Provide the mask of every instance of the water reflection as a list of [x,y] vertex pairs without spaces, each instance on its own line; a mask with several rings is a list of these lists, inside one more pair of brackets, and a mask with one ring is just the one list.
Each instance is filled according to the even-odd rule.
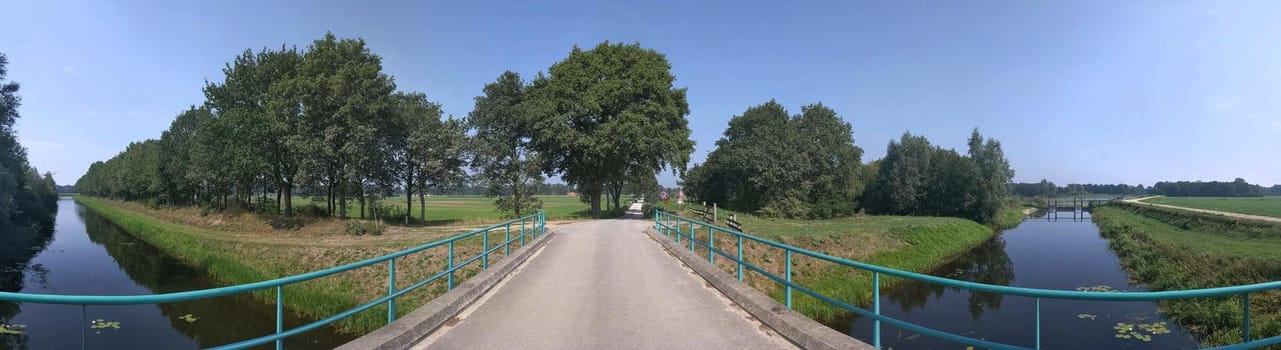
[[[949,262],[930,274],[954,279],[999,285],[1065,290],[1072,290],[1082,286],[1105,286],[1117,290],[1142,291],[1144,286],[1132,284],[1117,258],[1091,221],[1088,213],[1075,213],[1086,218],[1082,221],[1028,220]],[[881,309],[884,315],[926,327],[974,338],[1022,346],[1033,346],[1035,339],[1036,303],[1033,298],[985,293],[972,293],[967,290],[909,281],[882,292]],[[1193,349],[1197,344],[1184,330],[1158,314],[1153,302],[1100,302],[1046,299],[1041,301],[1042,343],[1048,348]],[[965,348],[958,344],[883,324],[881,336],[883,346],[896,349]],[[1148,324],[1165,321],[1171,333],[1152,336],[1149,340],[1117,338],[1114,327],[1119,323]],[[872,320],[865,317],[853,317],[832,326],[868,343],[872,340]],[[1071,217],[1072,212],[1064,211],[1060,216]]]
[[[185,349],[217,346],[273,333],[275,328],[274,304],[269,305],[245,294],[186,302],[151,305],[92,306],[0,303],[0,320],[27,325],[24,335],[0,335],[0,349],[58,348],[119,349]],[[15,246],[5,243],[0,268],[18,266],[24,268],[0,273],[6,291],[57,294],[134,295],[165,293],[210,288],[219,286],[198,270],[183,264],[143,241],[125,233],[109,221],[67,199],[60,202],[56,230],[45,233],[43,245],[37,238],[23,250],[7,249]],[[292,349],[331,349],[353,338],[337,334],[332,328],[325,327],[287,340],[286,345]],[[120,322],[120,328],[89,328],[91,321],[99,319],[109,322]],[[300,325],[310,321],[287,315],[285,322],[286,328]],[[195,316],[194,322],[183,318],[187,315]]]
[[[1013,264],[1005,250],[1005,239],[998,236],[975,248],[969,253],[961,256],[936,270],[936,274],[953,279],[978,282],[997,285],[1009,285],[1014,278]],[[905,312],[910,312],[914,309],[924,309],[928,301],[941,297],[946,290],[959,291],[962,289],[935,284],[921,283],[908,288],[898,288],[885,293],[886,297]],[[986,309],[999,309],[1004,295],[995,293],[969,293],[968,308],[971,318],[978,320]]]
[[[27,225],[16,223],[12,226],[0,228],[0,291],[15,292],[23,289],[27,274],[34,274],[36,283],[46,283],[49,271],[40,264],[31,264],[31,260],[52,242],[53,232],[52,225]],[[25,332],[21,334],[0,334],[0,349],[25,349],[29,339]],[[18,303],[0,302],[0,325],[12,325],[14,317],[21,312],[22,305]],[[22,330],[15,327],[14,330]]]

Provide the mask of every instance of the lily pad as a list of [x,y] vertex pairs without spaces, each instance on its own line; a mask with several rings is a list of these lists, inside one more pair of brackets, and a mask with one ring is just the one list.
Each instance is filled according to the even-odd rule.
[[1088,314],[1082,313],[1084,314],[1079,314],[1076,316],[1080,319],[1084,319],[1093,320],[1097,318],[1098,316],[1094,314]]
[[187,314],[179,317],[177,318],[185,321],[189,323],[193,323],[197,321],[199,319],[191,314]]
[[98,319],[91,322],[90,328],[95,329],[104,329],[108,328],[115,329],[121,329],[121,324],[117,321],[107,321],[102,319]]
[[12,325],[0,324],[0,334],[7,334],[20,335],[25,333],[17,329],[25,328],[25,325]]

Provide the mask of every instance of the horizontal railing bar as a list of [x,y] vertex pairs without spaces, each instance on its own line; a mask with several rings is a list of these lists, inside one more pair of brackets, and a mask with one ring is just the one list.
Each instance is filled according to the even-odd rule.
[[[275,279],[217,288],[161,294],[116,296],[94,295],[65,295],[0,292],[0,300],[7,301],[52,304],[91,305],[123,305],[168,303],[202,299],[254,291],[294,284],[332,275],[384,262],[391,259],[401,257],[444,245],[455,241],[472,237],[483,233],[483,229],[458,235],[386,255],[321,270]],[[514,219],[504,223],[518,222],[523,219],[535,219],[538,215],[531,215],[520,219]]]
[[819,259],[872,272],[878,272],[893,276],[930,283],[976,291],[1022,296],[1056,299],[1109,301],[1146,301],[1229,296],[1238,294],[1281,289],[1281,281],[1268,282],[1244,285],[1175,291],[1111,292],[1098,292],[1055,290],[995,285],[957,280],[906,271],[854,261],[804,249],[768,240],[740,232],[726,229],[705,222],[668,213],[664,213],[676,219],[702,226],[710,226],[722,232],[728,233],[771,246]]

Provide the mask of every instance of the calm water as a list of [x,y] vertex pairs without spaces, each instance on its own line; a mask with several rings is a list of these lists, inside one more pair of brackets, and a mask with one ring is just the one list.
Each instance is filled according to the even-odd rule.
[[[0,290],[12,292],[55,294],[135,295],[175,292],[217,287],[215,282],[200,272],[171,258],[152,246],[125,233],[109,221],[65,198],[60,200],[54,232],[12,234],[0,233],[6,248],[0,251]],[[231,296],[203,300],[159,305],[93,306],[27,304],[0,302],[0,323],[25,325],[23,335],[0,334],[0,349],[68,349],[77,348],[96,349],[186,349],[216,346],[273,333],[275,325],[275,307],[245,296]],[[353,338],[335,334],[332,328],[325,327],[290,339],[285,344],[290,349],[330,349]],[[92,329],[89,322],[100,319],[120,323],[120,328]],[[304,320],[287,316],[286,327],[304,324]],[[180,318],[189,314],[197,319],[194,323]]]
[[[1087,213],[1083,214],[1064,211],[1058,213],[1058,221],[1032,218],[992,239],[931,274],[950,278],[999,285],[1068,290],[1092,286],[1104,286],[1121,291],[1143,291],[1143,286],[1132,283]],[[1035,302],[1033,298],[981,293],[923,283],[911,282],[882,293],[881,310],[883,314],[927,327],[979,339],[1030,347],[1035,343]],[[1045,349],[1194,349],[1197,344],[1183,329],[1158,314],[1154,302],[1104,302],[1043,299],[1041,304],[1042,344]],[[882,345],[896,349],[960,349],[964,346],[882,324]],[[1151,335],[1150,341],[1117,338],[1116,323],[1147,324],[1165,321],[1170,333]],[[857,317],[843,322],[848,333],[866,342],[872,342],[872,321],[868,318]]]

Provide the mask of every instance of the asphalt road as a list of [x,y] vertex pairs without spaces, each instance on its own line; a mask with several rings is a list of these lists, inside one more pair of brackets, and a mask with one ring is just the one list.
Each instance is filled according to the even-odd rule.
[[582,222],[558,227],[556,236],[524,264],[451,322],[416,345],[414,349],[764,349],[795,348],[792,344],[740,309],[643,233],[652,222],[639,219],[619,219]]

